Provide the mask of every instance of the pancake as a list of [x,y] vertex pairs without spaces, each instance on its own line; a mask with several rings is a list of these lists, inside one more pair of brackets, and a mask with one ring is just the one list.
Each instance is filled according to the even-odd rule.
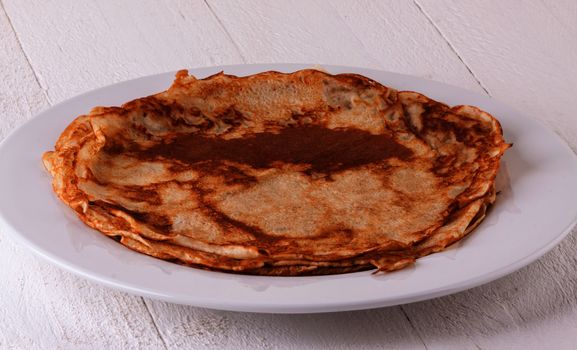
[[96,107],[88,114],[77,117],[63,132],[52,151],[43,154],[43,163],[53,177],[53,188],[58,197],[78,214],[83,222],[133,250],[168,261],[204,269],[251,274],[286,276],[341,273],[365,270],[392,271],[412,264],[419,257],[440,251],[465,236],[484,219],[487,207],[495,201],[495,178],[501,157],[508,147],[497,119],[472,105],[451,107],[415,92],[394,90],[363,76],[352,74],[333,75],[315,70],[303,70],[292,73],[266,72],[242,78],[220,73],[201,80],[180,71],[167,91],[125,103],[120,107]]

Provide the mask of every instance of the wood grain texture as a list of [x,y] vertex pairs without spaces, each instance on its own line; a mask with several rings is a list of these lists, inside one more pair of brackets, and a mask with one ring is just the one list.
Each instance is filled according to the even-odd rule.
[[[492,1],[488,2],[434,1],[244,1],[72,1],[29,2],[2,0],[9,18],[0,11],[0,138],[38,111],[81,92],[133,77],[183,68],[221,64],[268,62],[305,62],[362,66],[396,71],[446,82],[480,92],[484,91],[549,124],[577,150],[577,128],[570,103],[577,80],[575,65],[577,5],[570,0],[552,2]],[[402,349],[525,349],[540,348],[573,349],[577,343],[577,239],[575,233],[536,263],[494,283],[435,300],[396,307],[366,311],[313,315],[264,315],[207,310],[144,299],[105,289],[48,265],[0,233],[0,344],[0,348],[115,348],[334,349]]]
[[569,34],[573,36],[577,35],[577,27],[575,24],[575,20],[577,17],[577,2],[573,1],[552,1],[540,0],[541,4],[545,11],[549,12]]
[[469,89],[477,88],[477,84],[464,66],[449,48],[443,38],[435,31],[413,3],[404,1],[318,1],[300,0],[271,2],[263,0],[238,1],[228,0],[224,1],[207,1],[211,8],[222,23],[248,62],[307,62],[368,67],[394,71],[446,82]]
[[[492,0],[473,5],[468,5],[456,0],[417,0],[425,12],[456,50],[475,75],[481,80],[493,97],[506,102],[529,115],[543,121],[568,141],[577,141],[577,128],[573,105],[575,98],[575,84],[577,80],[577,28],[575,24],[575,2],[569,1],[554,2],[522,1],[504,1]],[[577,151],[577,144],[570,143],[573,149]]]
[[151,310],[155,316],[161,333],[166,341],[168,348],[173,349],[189,348],[204,349],[216,348],[221,349],[373,349],[377,348],[398,349],[426,349],[421,340],[415,333],[400,308],[390,308],[377,311],[365,311],[330,314],[286,315],[240,313],[209,310],[182,306],[160,302],[153,302]]
[[0,7],[0,68],[0,111],[0,139],[2,139],[13,129],[26,121],[37,112],[48,107],[45,96],[28,62],[12,29],[12,26],[2,7]]
[[190,67],[207,66],[239,62],[240,56],[203,1],[106,1],[72,0],[44,2],[40,3],[5,0],[5,7],[21,40],[23,47],[41,82],[54,102],[58,102],[88,90],[137,77]]

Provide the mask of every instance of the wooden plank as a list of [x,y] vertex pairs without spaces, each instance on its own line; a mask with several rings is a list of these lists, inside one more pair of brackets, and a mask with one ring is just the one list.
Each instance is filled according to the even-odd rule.
[[391,2],[373,1],[320,1],[296,0],[277,2],[261,0],[239,1],[207,1],[215,14],[221,21],[248,62],[293,62],[318,63],[370,67],[399,72],[442,81],[470,89],[478,88],[477,84],[463,65],[414,4],[402,1]]
[[568,33],[566,34],[573,36],[577,35],[577,27],[575,24],[575,20],[577,17],[577,2],[572,0],[556,1],[547,1],[541,0],[541,4],[544,10],[550,13],[554,19],[560,22],[560,23]]
[[426,349],[416,334],[400,308],[392,308],[377,310],[326,314],[292,315],[256,314],[218,311],[187,307],[161,302],[153,302],[151,310],[156,316],[159,329],[167,343],[168,348],[175,349],[187,348],[204,349],[315,349],[401,349],[405,348],[416,349]]
[[[570,0],[551,2],[500,1],[496,0],[479,3],[465,3],[455,0],[432,1],[428,0],[417,0],[427,15],[432,19],[475,74],[483,82],[494,97],[508,103],[532,117],[542,120],[566,140],[577,141],[577,128],[574,115],[575,85],[577,81],[577,21],[571,20],[570,14],[575,12],[576,4]],[[577,149],[577,144],[572,142],[573,149]]]
[[[163,346],[148,312],[141,299],[107,289],[85,281],[50,265],[31,254],[29,250],[16,244],[0,230],[0,344],[0,348],[17,349],[78,348],[103,348],[120,347],[137,349],[144,348],[162,348]],[[0,140],[15,127],[24,122],[40,110],[50,106],[22,50],[4,10],[0,8],[0,100]]]
[[77,1],[71,0],[39,3],[5,0],[5,7],[22,42],[23,47],[34,67],[42,85],[46,87],[49,96],[56,102],[63,100],[79,93],[116,82],[146,75],[184,68],[222,64],[242,63],[242,59],[205,4],[201,0],[160,2],[151,0],[143,1],[134,0],[109,2],[83,0]]
[[341,0],[331,2],[344,22],[349,26],[356,36],[363,44],[369,54],[379,61],[380,65],[378,68],[440,81],[472,90],[481,91],[477,83],[465,66],[453,52],[442,37],[434,29],[415,4],[407,1],[354,1]]
[[23,123],[36,113],[48,106],[44,93],[38,84],[34,75],[22,51],[19,43],[12,29],[10,22],[2,8],[0,6],[0,68],[0,111],[0,140],[4,138],[11,130]]

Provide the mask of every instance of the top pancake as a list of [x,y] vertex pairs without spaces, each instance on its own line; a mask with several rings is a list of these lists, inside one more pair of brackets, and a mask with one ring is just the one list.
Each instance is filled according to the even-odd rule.
[[398,92],[360,75],[349,74],[332,75],[314,70],[304,70],[289,74],[267,72],[245,77],[218,74],[199,81],[182,70],[168,91],[126,103],[121,107],[98,107],[75,120],[62,134],[54,150],[43,155],[44,163],[54,177],[53,186],[59,197],[77,212],[82,221],[138,251],[164,259],[205,268],[263,274],[337,273],[375,267],[389,271],[406,265],[419,256],[440,250],[464,236],[483,216],[486,206],[494,201],[494,181],[501,156],[507,147],[498,122],[490,115],[472,106],[450,107],[413,92]]

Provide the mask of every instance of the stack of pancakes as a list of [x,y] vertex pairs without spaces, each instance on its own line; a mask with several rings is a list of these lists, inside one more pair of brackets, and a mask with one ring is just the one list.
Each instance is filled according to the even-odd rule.
[[489,114],[471,106],[450,107],[414,92],[398,91],[356,74],[332,75],[315,70],[303,70],[288,74],[269,72],[243,77],[219,74],[200,80],[181,70],[168,91],[126,103],[121,107],[98,107],[74,120],[62,133],[53,151],[43,154],[44,165],[52,175],[54,192],[89,226],[142,253],[173,262],[206,269],[264,275],[297,275],[342,273],[376,268],[378,272],[396,270],[411,264],[419,257],[442,250],[465,236],[484,218],[487,207],[495,201],[495,178],[501,157],[507,148],[498,121]]

